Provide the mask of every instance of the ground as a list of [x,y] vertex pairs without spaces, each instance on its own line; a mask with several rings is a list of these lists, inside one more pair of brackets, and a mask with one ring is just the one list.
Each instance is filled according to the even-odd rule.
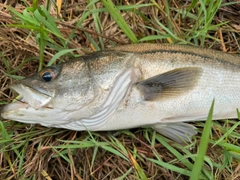
[[[85,1],[81,0],[63,1],[57,1],[57,5],[50,1],[33,1],[1,0],[0,5],[0,91],[0,100],[1,106],[10,102],[17,96],[7,88],[14,81],[35,73],[48,64],[59,63],[95,51],[126,44],[146,42],[153,43],[169,43],[194,45],[235,54],[239,54],[240,30],[239,10],[240,3],[236,1],[189,1],[179,0],[167,1],[163,0],[121,1],[112,1],[116,8],[112,8],[110,1]],[[192,173],[196,159],[201,152],[198,151],[200,143],[203,139],[202,135],[204,122],[193,123],[198,129],[198,134],[190,144],[178,144],[163,137],[151,129],[137,129],[112,132],[78,132],[61,129],[43,127],[39,125],[30,125],[2,119],[0,123],[0,179],[124,179],[185,179],[194,178]],[[209,141],[206,155],[204,154],[204,164],[200,173],[199,179],[214,179],[218,180],[225,179],[240,179],[240,131],[239,120],[226,120],[222,121],[215,121],[212,126],[212,133]]]

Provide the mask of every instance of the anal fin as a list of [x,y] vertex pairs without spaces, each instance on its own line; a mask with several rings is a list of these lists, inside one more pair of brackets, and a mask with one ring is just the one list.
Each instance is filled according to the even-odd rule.
[[192,136],[196,135],[197,133],[196,127],[195,127],[192,125],[186,123],[180,122],[176,123],[159,123],[152,126],[152,128],[158,132],[159,133],[165,136],[170,139],[174,140],[174,141],[179,143],[188,142],[191,140]]

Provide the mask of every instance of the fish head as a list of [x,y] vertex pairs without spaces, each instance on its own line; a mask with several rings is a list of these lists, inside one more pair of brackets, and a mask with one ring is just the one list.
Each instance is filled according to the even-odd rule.
[[83,61],[78,61],[80,60],[44,68],[43,70],[36,74],[14,83],[9,87],[19,94],[20,98],[7,105],[2,108],[0,113],[2,118],[21,122],[34,124],[38,123],[47,126],[52,126],[66,123],[72,120],[74,112],[79,112],[74,116],[82,117],[87,116],[90,111],[85,108],[93,99],[97,95],[93,87],[91,75],[88,70],[87,64]]

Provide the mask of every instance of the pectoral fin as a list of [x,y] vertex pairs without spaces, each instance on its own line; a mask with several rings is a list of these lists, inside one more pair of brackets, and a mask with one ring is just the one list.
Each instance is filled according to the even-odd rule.
[[185,142],[189,142],[190,139],[191,141],[192,136],[196,135],[197,133],[197,132],[196,128],[192,125],[186,123],[180,122],[178,123],[161,123],[153,125],[152,128],[155,130],[159,133],[175,141],[176,142],[180,143]]
[[153,77],[137,83],[136,84],[137,87],[143,95],[144,99],[148,101],[151,101],[157,99],[161,97],[169,97],[176,96],[183,93],[187,92],[195,87],[202,73],[202,69],[197,67],[187,67],[185,68],[178,68],[162,74]]

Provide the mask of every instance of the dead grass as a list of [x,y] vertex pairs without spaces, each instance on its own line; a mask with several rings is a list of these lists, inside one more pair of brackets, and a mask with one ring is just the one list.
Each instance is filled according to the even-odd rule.
[[[1,132],[0,135],[3,139],[7,139],[6,134],[10,137],[8,141],[0,143],[0,179],[86,179],[116,179],[122,176],[126,173],[125,179],[139,179],[134,161],[128,161],[108,151],[100,146],[92,146],[88,148],[67,148],[71,143],[68,141],[81,141],[85,140],[92,143],[91,136],[86,132],[77,132],[59,129],[55,129],[47,128],[37,125],[33,127],[29,125],[3,120],[4,126],[7,133]],[[26,6],[23,1],[0,1],[0,102],[3,104],[9,102],[14,98],[14,94],[8,90],[8,85],[12,83],[12,75],[17,76],[27,76],[36,72],[38,68],[38,59],[34,58],[27,61],[26,60],[33,57],[39,57],[39,47],[33,34],[29,30],[7,26],[15,22],[6,6],[11,6],[17,11],[22,13]],[[146,137],[147,132],[152,139],[153,135],[149,130],[135,129],[128,132],[136,136],[130,136],[126,133],[121,131],[115,136],[119,142],[123,144],[129,154],[122,152],[123,156],[129,159],[132,155],[139,166],[143,169],[146,176],[150,179],[165,179],[172,180],[177,179],[181,180],[188,179],[188,176],[183,175],[160,166],[149,160],[158,154],[164,162],[168,162],[182,168],[187,167],[180,161],[163,145],[159,143],[150,144]],[[140,8],[135,11],[127,11],[121,10],[122,15],[133,31],[139,39],[146,36],[157,35],[155,31],[145,27],[148,26],[163,32],[165,31],[155,23],[154,16],[165,25],[169,25],[174,33],[180,38],[185,39],[188,31],[197,22],[187,17],[185,18],[178,14],[172,9],[185,9],[190,6],[190,1],[178,0],[171,1],[169,14],[166,14],[166,1],[156,0],[158,6],[152,6]],[[127,44],[131,43],[126,36],[112,19],[108,13],[103,12],[99,15],[101,22],[101,31],[97,32],[93,17],[90,15],[75,32],[76,36],[69,41],[68,48],[78,49],[72,53],[81,55],[96,50],[85,33],[89,34],[94,41],[98,43],[101,37],[105,48],[115,45]],[[239,4],[220,7],[212,23],[217,24],[224,21],[230,22],[222,26],[215,30],[208,31],[209,35],[220,40],[216,41],[210,38],[206,38],[204,46],[234,54],[239,52],[240,33]],[[65,1],[62,5],[61,14],[58,16],[56,10],[52,5],[49,12],[55,17],[60,17],[63,19],[57,21],[60,31],[66,39],[75,27],[78,20],[86,9],[87,1],[79,0],[73,1]],[[223,169],[214,167],[213,172],[217,180],[226,179],[240,179],[240,167],[239,160],[230,161],[224,153],[228,153],[222,147],[209,145],[207,156],[215,163],[221,165],[224,161],[226,164]],[[102,133],[93,133],[94,139],[99,142],[107,142],[112,143],[111,134],[107,132]],[[47,63],[57,51],[47,46],[44,52],[44,62]],[[133,1],[115,1],[115,5],[124,5],[150,3],[150,1]],[[213,138],[219,138],[225,133],[217,127],[213,127],[214,131]],[[159,40],[151,41],[157,43],[169,43],[178,41],[171,39],[163,39]],[[199,137],[195,145],[191,146],[190,153],[196,153],[198,146]],[[180,153],[185,154],[184,150],[171,143]],[[96,3],[96,9],[102,8],[101,3]],[[240,127],[236,127],[235,132],[240,134]],[[232,144],[240,144],[230,138]],[[65,148],[53,148],[65,144]],[[62,60],[68,60],[69,56],[64,56]],[[191,156],[186,159],[193,163]],[[112,145],[114,147],[121,152],[118,146]],[[25,2],[31,7],[31,1]],[[205,168],[211,170],[211,166]],[[8,62],[8,69],[5,62]],[[199,127],[200,132],[203,127]],[[43,0],[42,4],[47,3]],[[136,13],[136,11],[140,12],[143,14]],[[188,43],[197,43],[193,41]],[[137,151],[137,155],[133,153]]]

